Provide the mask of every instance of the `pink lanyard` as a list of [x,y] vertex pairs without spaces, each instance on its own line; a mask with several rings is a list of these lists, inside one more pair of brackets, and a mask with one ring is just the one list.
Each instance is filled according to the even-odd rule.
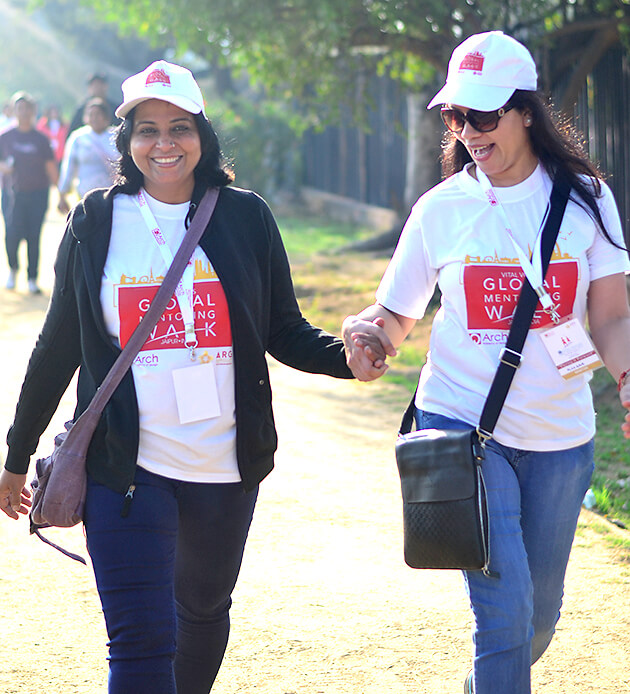
[[[195,360],[195,350],[198,344],[194,323],[193,299],[194,263],[191,257],[178,284],[174,293],[181,312],[184,324],[184,344],[189,351],[191,360]],[[136,199],[134,200],[140,211],[147,227],[156,242],[168,269],[173,261],[173,255],[146,200],[142,189],[140,189]]]

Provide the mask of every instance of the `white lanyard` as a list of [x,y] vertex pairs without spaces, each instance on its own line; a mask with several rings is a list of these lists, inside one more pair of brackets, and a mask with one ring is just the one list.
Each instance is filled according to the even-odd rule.
[[[192,257],[188,263],[174,293],[181,312],[184,324],[184,342],[189,351],[191,360],[195,360],[195,349],[199,343],[196,337],[194,322],[193,299],[194,265]],[[148,205],[142,189],[140,189],[135,202],[141,213],[147,227],[158,246],[167,268],[172,264],[174,257],[165,239],[153,214]]]
[[476,170],[478,179],[486,195],[490,205],[499,212],[507,233],[515,248],[522,268],[529,282],[534,289],[544,310],[555,324],[560,323],[560,316],[557,311],[558,306],[553,302],[544,285],[544,280],[541,245],[542,241],[542,233],[549,211],[549,205],[547,205],[534,246],[531,261],[526,255],[514,237],[507,215],[500,201],[497,197],[489,180],[485,173],[477,165]]

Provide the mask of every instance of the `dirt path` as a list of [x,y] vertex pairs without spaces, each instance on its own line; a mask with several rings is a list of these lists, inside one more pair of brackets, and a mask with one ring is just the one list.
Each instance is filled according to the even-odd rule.
[[[213,694],[355,694],[460,693],[470,657],[470,618],[458,573],[408,570],[402,560],[399,488],[393,456],[394,434],[405,397],[397,391],[298,373],[273,364],[274,407],[280,436],[277,470],[263,483],[233,608],[231,642]],[[90,569],[71,562],[27,535],[26,523],[15,524],[0,518],[0,694],[105,694],[106,671],[105,633]],[[569,692],[630,693],[630,566],[615,561],[614,552],[602,538],[602,520],[584,511],[569,570],[563,614],[555,641],[534,671],[534,691],[539,694],[564,694]],[[0,344],[3,366],[0,429],[7,430],[28,355],[40,325],[46,300],[0,290]],[[45,262],[50,262],[51,248],[60,236],[59,221],[55,215],[45,228]],[[84,547],[81,531],[77,528],[56,535],[79,552]],[[49,431],[54,435],[73,406],[69,396]],[[40,449],[47,454],[52,436],[47,436]],[[627,537],[626,533],[606,524],[606,530]],[[50,286],[50,273],[45,273],[42,285]]]

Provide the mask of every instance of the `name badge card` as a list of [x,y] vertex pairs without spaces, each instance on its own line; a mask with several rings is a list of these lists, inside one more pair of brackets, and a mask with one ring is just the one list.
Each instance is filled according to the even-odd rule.
[[214,360],[210,362],[173,370],[172,372],[179,418],[181,425],[220,416],[221,412],[216,381]]
[[588,371],[600,368],[603,364],[590,338],[581,324],[576,318],[571,318],[547,330],[540,333],[543,344],[550,355],[562,378],[568,379]]

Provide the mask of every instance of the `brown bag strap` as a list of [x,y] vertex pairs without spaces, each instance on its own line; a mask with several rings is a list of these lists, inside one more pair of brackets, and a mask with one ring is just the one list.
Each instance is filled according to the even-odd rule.
[[187,264],[211,218],[217,202],[219,193],[219,188],[209,188],[204,195],[181,244],[168,271],[147,311],[129,339],[121,353],[98,389],[86,411],[91,410],[98,418],[143,345],[146,341],[169,302]]

